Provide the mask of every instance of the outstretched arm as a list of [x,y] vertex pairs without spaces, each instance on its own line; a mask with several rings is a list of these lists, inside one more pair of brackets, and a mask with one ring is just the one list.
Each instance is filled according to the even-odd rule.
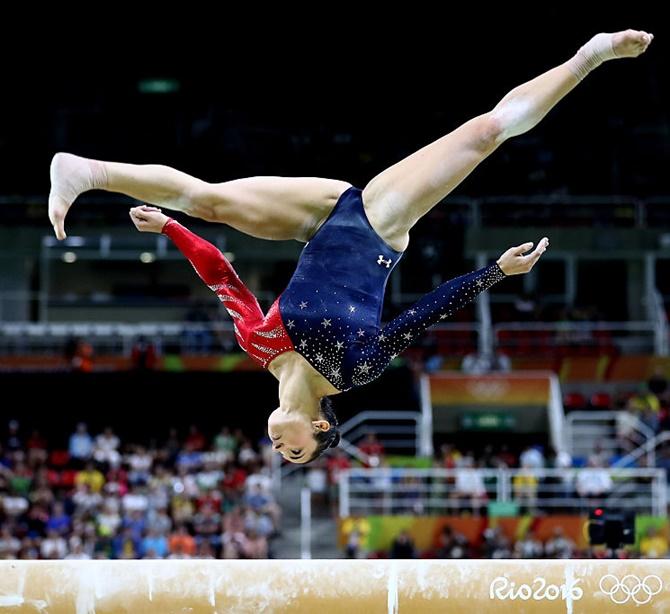
[[448,281],[421,299],[409,309],[393,320],[383,329],[381,339],[387,347],[394,346],[393,354],[398,354],[405,349],[431,326],[447,319],[457,311],[471,302],[481,293],[508,276],[527,273],[533,268],[549,245],[548,238],[543,238],[532,253],[524,255],[534,247],[532,242],[508,249],[495,263],[481,269]]
[[240,279],[230,263],[217,247],[189,230],[154,207],[142,206],[130,209],[130,216],[137,229],[143,232],[163,233],[168,236],[189,261],[199,276],[219,297],[226,307],[232,318],[238,321],[243,320],[247,328],[264,317],[256,298]]

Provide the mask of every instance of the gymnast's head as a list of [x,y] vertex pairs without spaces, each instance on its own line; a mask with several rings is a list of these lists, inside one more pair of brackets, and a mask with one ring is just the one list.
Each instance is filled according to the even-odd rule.
[[320,457],[327,449],[338,447],[340,440],[340,434],[337,427],[338,423],[330,400],[324,396],[320,401],[320,405],[316,419],[301,411],[287,411],[280,408],[274,411],[268,419],[268,433],[273,445],[273,450],[277,451],[289,462],[300,464],[306,464]]

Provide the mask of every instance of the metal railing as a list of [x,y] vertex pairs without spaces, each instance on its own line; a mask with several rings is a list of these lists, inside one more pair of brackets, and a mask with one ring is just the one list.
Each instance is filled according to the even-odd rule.
[[622,353],[653,353],[657,348],[659,337],[663,335],[663,330],[659,332],[658,323],[649,321],[611,322],[594,322],[590,321],[578,322],[566,321],[564,322],[510,322],[497,324],[493,328],[496,347],[503,352],[523,348],[542,350],[561,347],[572,347],[581,351],[588,348],[601,349],[615,348]]
[[655,329],[655,353],[659,356],[668,356],[670,353],[670,329],[667,315],[661,294],[658,290],[653,289],[649,298],[651,314]]
[[[626,452],[625,446],[641,446],[655,437],[654,431],[637,417],[629,412],[625,411],[575,411],[568,414],[566,421],[566,445],[569,452],[573,457],[591,455],[597,442],[604,451],[618,455]],[[655,466],[655,452],[653,448],[647,451],[647,466]]]
[[670,432],[664,431],[649,439],[639,447],[617,460],[613,465],[615,467],[620,467],[624,468],[634,465],[643,458],[646,465],[654,465],[656,462],[656,450],[663,444],[670,441]]
[[[465,468],[452,470],[438,469],[416,469],[377,468],[373,469],[351,469],[341,475],[339,510],[341,518],[356,515],[447,515],[464,511],[481,511],[489,502],[512,503],[531,512],[539,510],[550,513],[584,511],[595,506],[604,506],[660,516],[667,514],[667,475],[665,469],[487,469]],[[603,474],[611,481],[599,496],[579,495],[587,486],[587,478],[595,477],[601,483]],[[586,472],[599,472],[597,477]]]
[[[421,412],[385,411],[364,411],[338,426],[341,435],[340,448],[353,459],[367,465],[373,460],[357,446],[368,433],[375,433],[379,442],[383,445],[386,452],[401,450],[405,453],[415,455],[420,453],[422,443],[421,439],[425,431],[422,427],[423,418]],[[282,480],[306,468],[302,465],[288,463],[282,461],[279,455],[274,454],[272,464],[273,485],[275,489],[281,488]]]
[[230,320],[210,323],[169,322],[163,323],[145,322],[130,324],[115,322],[43,323],[8,323],[0,324],[0,354],[30,355],[62,353],[64,345],[70,338],[79,338],[89,342],[97,353],[108,354],[129,355],[138,338],[143,337],[155,343],[158,349],[167,345],[179,348],[184,351],[195,348],[205,349],[209,342],[209,350],[219,352],[224,348],[237,349],[233,326]]

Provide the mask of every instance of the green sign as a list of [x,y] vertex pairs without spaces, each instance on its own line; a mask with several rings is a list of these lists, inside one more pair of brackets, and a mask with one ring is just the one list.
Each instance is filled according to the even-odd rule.
[[460,421],[461,429],[471,431],[507,431],[514,430],[516,426],[516,421],[515,416],[507,413],[493,412],[471,412],[460,415]]
[[517,517],[519,513],[519,507],[516,503],[508,502],[492,502],[488,504],[488,518],[508,518]]

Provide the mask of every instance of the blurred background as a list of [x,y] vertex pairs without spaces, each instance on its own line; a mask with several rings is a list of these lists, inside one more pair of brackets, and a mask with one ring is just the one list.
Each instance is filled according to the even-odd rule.
[[[87,63],[58,60],[6,77],[0,117],[0,303],[0,558],[520,557],[666,557],[668,553],[667,492],[670,357],[667,307],[670,303],[670,109],[668,32],[654,14],[604,14],[581,8],[578,15],[548,7],[535,28],[501,27],[502,10],[417,48],[403,61],[401,33],[386,42],[389,56],[384,66],[359,82],[335,70],[287,94],[299,77],[288,63],[274,77],[285,84],[254,95],[250,111],[231,107],[240,92],[236,54],[206,57],[207,74],[169,47],[113,63],[80,44]],[[68,241],[56,243],[46,213],[49,161],[57,150],[116,161],[166,164],[212,182],[256,175],[326,176],[364,186],[376,173],[496,104],[508,90],[571,56],[592,34],[630,26],[652,31],[657,38],[643,58],[612,63],[595,72],[534,130],[506,143],[414,230],[410,248],[389,284],[384,319],[389,319],[440,283],[484,264],[510,246],[549,235],[552,247],[530,275],[506,280],[411,348],[375,383],[334,399],[343,429],[343,446],[309,469],[281,465],[270,453],[265,427],[267,414],[278,405],[275,380],[240,353],[226,311],[165,237],[137,233],[127,218],[131,199],[101,191],[83,194],[67,216]],[[300,243],[258,241],[229,228],[175,216],[223,250],[266,309],[288,283],[301,249]],[[611,521],[606,547],[591,541],[587,527],[616,513],[631,512]],[[392,88],[381,75],[396,72]]]

